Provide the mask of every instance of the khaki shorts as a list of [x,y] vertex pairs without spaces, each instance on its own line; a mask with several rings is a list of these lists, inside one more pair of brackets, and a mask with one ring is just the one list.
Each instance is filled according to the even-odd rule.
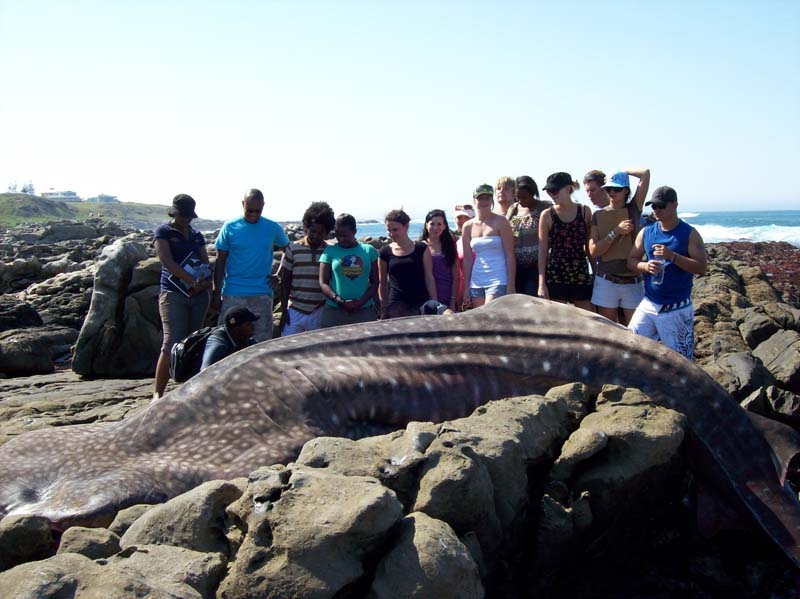
[[177,291],[161,291],[159,295],[159,313],[161,318],[163,333],[162,352],[169,353],[173,345],[186,337],[191,333],[203,327],[210,300],[210,293],[207,291],[188,297]]

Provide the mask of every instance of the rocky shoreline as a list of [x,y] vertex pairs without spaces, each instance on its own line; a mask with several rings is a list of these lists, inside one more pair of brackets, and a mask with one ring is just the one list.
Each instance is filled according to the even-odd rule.
[[[710,540],[702,538],[691,518],[694,484],[686,468],[685,427],[680,414],[654,406],[639,391],[608,387],[598,397],[573,384],[540,396],[493,402],[464,419],[444,424],[414,423],[404,431],[364,440],[320,439],[309,442],[294,465],[264,467],[244,479],[207,483],[160,506],[136,506],[123,511],[108,529],[70,529],[58,539],[39,518],[8,517],[0,521],[0,571],[0,587],[31,596],[55,596],[70,586],[116,598],[132,591],[153,597],[347,597],[452,596],[671,597],[757,596],[794,597],[792,570],[783,556],[752,533],[729,532]],[[0,444],[25,431],[53,426],[114,421],[148,404],[159,335],[156,302],[159,267],[146,232],[125,230],[110,223],[91,221],[16,228],[0,236],[0,374],[0,436]],[[800,250],[786,243],[709,243],[710,269],[695,285],[697,361],[748,410],[800,429]],[[790,481],[800,483],[796,468],[790,470]]]

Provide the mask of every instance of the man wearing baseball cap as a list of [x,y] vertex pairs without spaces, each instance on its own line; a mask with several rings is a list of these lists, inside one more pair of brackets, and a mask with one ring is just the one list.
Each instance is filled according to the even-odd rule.
[[[677,209],[678,203],[676,190],[667,186],[662,186],[655,190],[646,205],[652,206],[657,221],[639,232],[628,259],[628,265],[631,270],[643,273],[645,280],[645,293],[627,328],[635,333],[661,342],[692,361],[694,354],[694,312],[691,296],[694,275],[704,275],[707,267],[707,258],[702,238],[696,230],[678,217]],[[640,260],[645,253],[647,260]]]
[[235,306],[226,311],[223,317],[224,325],[217,328],[207,339],[202,361],[201,370],[244,348],[257,343],[253,337],[255,330],[255,323],[259,320],[259,316],[242,306]]
[[465,223],[469,220],[475,217],[475,212],[472,204],[466,203],[464,204],[459,204],[455,206],[455,212],[456,224],[459,235],[456,245],[459,267],[459,283],[457,295],[457,309],[460,309],[463,299],[463,268],[464,252],[462,230]]

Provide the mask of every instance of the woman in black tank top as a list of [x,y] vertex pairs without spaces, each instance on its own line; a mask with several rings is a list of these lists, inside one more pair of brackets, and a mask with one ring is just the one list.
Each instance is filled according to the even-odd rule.
[[404,316],[418,315],[421,307],[426,301],[436,299],[436,289],[432,266],[432,258],[429,247],[424,242],[411,240],[407,233],[410,219],[406,213],[401,210],[392,210],[386,217],[387,232],[393,242],[380,250],[379,268],[381,312],[381,318],[394,318]]

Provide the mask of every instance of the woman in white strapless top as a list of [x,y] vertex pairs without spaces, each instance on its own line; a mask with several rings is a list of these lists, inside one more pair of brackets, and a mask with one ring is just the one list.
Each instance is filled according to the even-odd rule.
[[472,248],[475,254],[474,259],[470,252],[465,252],[463,266],[465,291],[469,288],[469,294],[465,293],[464,302],[465,307],[478,307],[508,293],[515,293],[515,278],[516,262],[514,254],[514,245],[513,232],[506,218],[492,212],[494,201],[494,190],[489,184],[479,185],[473,194],[476,203],[477,215],[465,223],[462,230],[464,245]]

